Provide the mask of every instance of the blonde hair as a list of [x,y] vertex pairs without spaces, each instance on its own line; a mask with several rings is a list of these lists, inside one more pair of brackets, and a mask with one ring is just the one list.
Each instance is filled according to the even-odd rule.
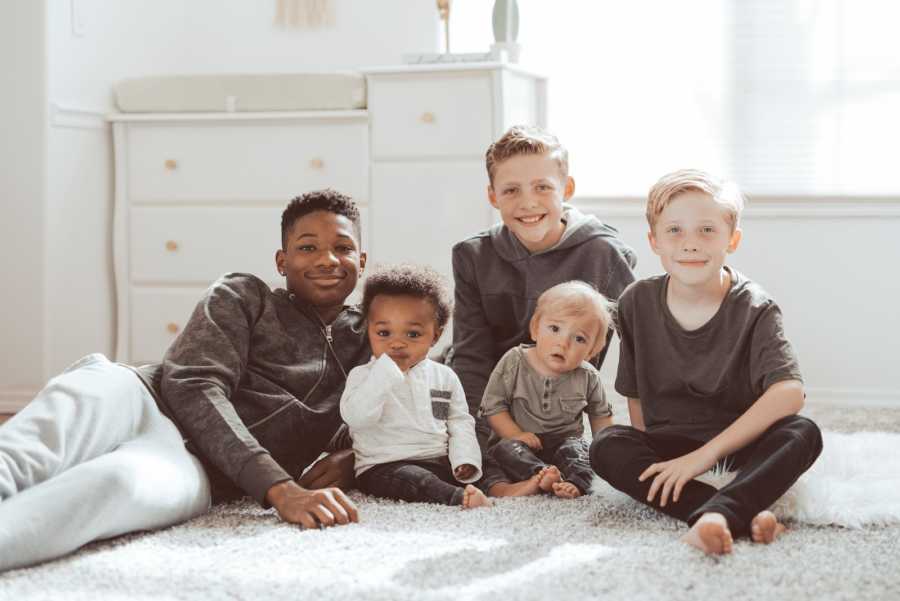
[[562,146],[557,137],[536,126],[516,125],[507,130],[499,139],[489,146],[486,152],[486,169],[492,186],[497,166],[504,161],[518,155],[530,155],[547,154],[558,163],[563,180],[568,177],[568,151]]
[[646,208],[646,218],[652,231],[662,211],[677,197],[685,192],[692,191],[706,193],[725,210],[726,220],[731,226],[733,231],[738,227],[740,216],[744,206],[744,197],[736,185],[722,180],[704,171],[691,169],[683,169],[665,175],[656,182],[649,192]]
[[533,332],[544,313],[562,316],[571,316],[580,317],[586,315],[594,318],[598,324],[597,336],[589,356],[592,357],[601,351],[605,345],[608,331],[611,325],[613,303],[588,283],[578,280],[572,280],[553,286],[541,294],[530,322],[530,328]]

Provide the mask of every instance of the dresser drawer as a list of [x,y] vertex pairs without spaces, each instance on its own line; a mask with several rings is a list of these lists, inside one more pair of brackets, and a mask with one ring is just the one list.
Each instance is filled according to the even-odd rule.
[[132,288],[131,297],[132,317],[130,321],[131,335],[130,362],[136,365],[160,361],[167,349],[184,327],[198,302],[204,294],[205,286],[173,289],[159,288]]
[[362,201],[367,196],[368,134],[366,120],[348,119],[344,120],[239,122],[135,123],[129,125],[127,135],[127,189],[132,203],[187,201],[275,201],[282,203],[305,191],[331,187]]
[[207,285],[224,273],[231,271],[251,273],[266,281],[278,280],[274,257],[280,241],[280,220],[283,207],[261,208],[209,207],[136,207],[131,209],[130,230],[130,259],[131,281],[137,283],[170,283]]
[[392,75],[369,76],[369,104],[372,138],[372,154],[374,159],[477,156],[483,155],[492,140],[493,99],[491,73],[464,72],[414,76]]

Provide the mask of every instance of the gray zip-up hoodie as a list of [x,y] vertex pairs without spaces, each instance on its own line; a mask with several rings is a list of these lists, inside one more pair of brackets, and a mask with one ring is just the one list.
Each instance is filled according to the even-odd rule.
[[230,273],[215,282],[200,301],[184,329],[166,353],[162,363],[137,368],[138,373],[153,392],[161,411],[173,420],[187,442],[187,448],[201,459],[211,480],[214,502],[248,494],[265,506],[266,491],[276,483],[299,477],[304,468],[319,456],[341,425],[339,403],[349,369],[368,361],[371,354],[359,310],[349,306],[329,325],[325,325],[314,310],[283,289],[271,290],[262,280],[250,274]]
[[[636,263],[636,254],[619,237],[616,229],[566,204],[563,213],[566,228],[562,238],[553,248],[531,254],[507,227],[500,224],[456,244],[452,252],[455,298],[452,347],[447,360],[462,381],[471,413],[476,414],[491,372],[498,361],[511,348],[530,341],[529,323],[539,296],[550,287],[569,280],[582,280],[592,284],[613,301],[635,278],[632,270]],[[606,355],[605,348],[593,362],[598,369]]]

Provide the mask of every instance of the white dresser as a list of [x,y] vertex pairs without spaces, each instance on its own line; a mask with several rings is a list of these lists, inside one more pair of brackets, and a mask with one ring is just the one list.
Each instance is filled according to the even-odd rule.
[[136,363],[157,361],[185,323],[204,289],[223,272],[242,271],[256,274],[274,286],[281,285],[273,259],[280,237],[280,214],[289,199],[305,191],[330,187],[351,195],[361,206],[364,247],[371,263],[409,261],[429,264],[449,276],[451,244],[493,223],[495,216],[486,199],[485,149],[512,123],[546,124],[546,80],[511,66],[496,63],[385,68],[367,70],[368,110],[279,113],[123,113],[111,115],[115,145],[114,263],[117,299],[117,361]]

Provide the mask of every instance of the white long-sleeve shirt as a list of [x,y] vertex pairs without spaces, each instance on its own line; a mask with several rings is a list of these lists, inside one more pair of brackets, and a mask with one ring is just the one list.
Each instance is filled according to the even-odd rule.
[[481,455],[475,432],[475,422],[469,412],[462,386],[456,374],[447,366],[425,359],[404,374],[386,353],[379,358],[351,369],[339,407],[342,417],[349,427],[355,455],[355,471],[357,476],[373,466],[394,461],[428,459],[448,456],[453,470],[464,463],[476,466],[476,473],[462,482],[474,482],[481,477]]

